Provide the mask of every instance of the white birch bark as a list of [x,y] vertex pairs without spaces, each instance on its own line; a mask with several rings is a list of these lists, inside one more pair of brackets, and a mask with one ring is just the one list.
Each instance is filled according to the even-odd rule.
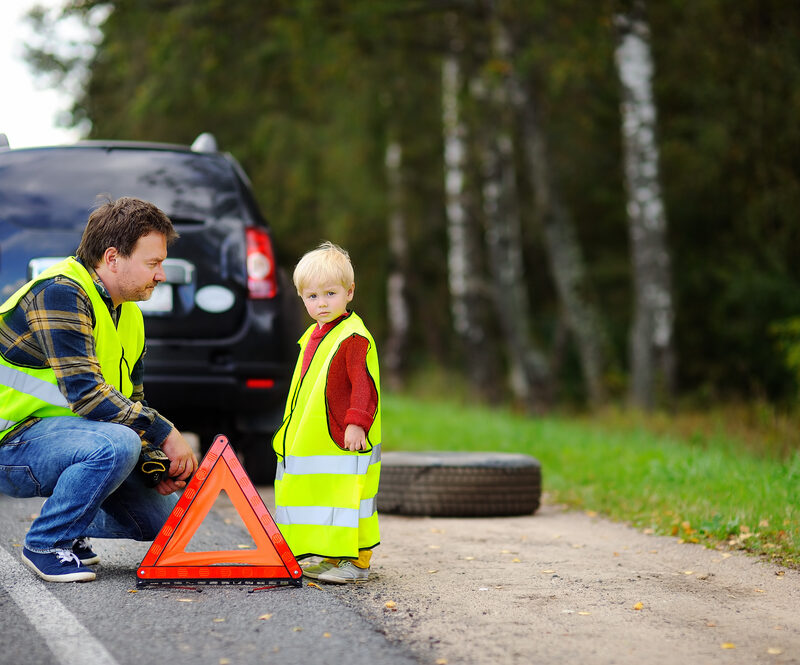
[[[522,239],[512,135],[513,119],[510,90],[507,77],[487,79],[485,86],[482,82],[477,86],[477,94],[485,94],[493,125],[487,130],[487,140],[483,148],[483,207],[486,229],[486,238],[498,315],[505,336],[510,364],[510,383],[514,396],[534,410],[541,410],[549,400],[550,377],[545,356],[534,344],[531,326],[530,297],[525,276],[522,252]],[[496,56],[502,56],[505,52],[502,33],[495,31],[493,45]]]
[[667,395],[671,396],[674,389],[674,309],[671,280],[671,258],[667,240],[667,220],[659,183],[659,154],[656,139],[656,109],[652,88],[653,64],[649,40],[649,27],[644,16],[644,2],[635,2],[632,12],[614,17],[619,36],[615,58],[622,89],[622,134],[624,149],[625,178],[628,198],[627,210],[631,248],[634,295],[633,320],[630,333],[630,369],[631,375],[630,398],[633,404],[645,408],[651,408],[655,400],[656,384],[660,380]]
[[442,60],[442,100],[444,147],[444,168],[448,245],[448,279],[454,332],[464,351],[466,369],[472,384],[478,391],[490,400],[497,399],[496,388],[494,350],[489,343],[486,325],[488,302],[477,240],[476,220],[471,210],[471,200],[465,184],[467,161],[467,129],[460,110],[462,78],[458,54],[458,45],[454,42],[452,52]]
[[407,298],[408,245],[407,228],[404,206],[402,171],[402,148],[399,142],[391,140],[386,148],[385,163],[388,191],[388,247],[390,260],[389,273],[387,281],[387,304],[388,334],[385,347],[384,358],[387,382],[390,387],[397,389],[402,386],[404,358],[407,347],[410,324],[410,311]]
[[467,300],[470,275],[467,223],[467,208],[464,189],[466,152],[465,139],[466,130],[461,120],[459,110],[459,95],[461,83],[460,68],[456,54],[446,54],[442,64],[442,101],[444,144],[445,193],[448,240],[448,278],[454,329],[458,336],[465,337],[470,333],[469,309]]
[[[583,256],[574,223],[558,194],[551,172],[549,152],[539,119],[534,97],[522,83],[512,68],[508,77],[511,97],[520,117],[523,140],[523,151],[527,173],[534,195],[537,217],[543,226],[545,246],[550,269],[569,329],[575,341],[590,403],[596,407],[606,401],[604,376],[608,363],[609,343],[601,315],[588,295],[592,290],[589,285]],[[497,21],[496,49],[500,57],[513,60],[514,47],[509,32],[501,22]]]

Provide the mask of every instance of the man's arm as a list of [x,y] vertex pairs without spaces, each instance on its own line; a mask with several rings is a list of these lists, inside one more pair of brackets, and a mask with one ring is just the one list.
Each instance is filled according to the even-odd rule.
[[155,410],[145,406],[142,402],[129,399],[104,380],[95,347],[92,307],[88,295],[71,280],[57,279],[46,287],[33,294],[27,308],[26,317],[32,335],[43,356],[43,364],[49,364],[55,373],[59,388],[74,413],[90,420],[120,423],[134,430],[145,440],[160,446],[173,430],[172,424]]
[[[155,487],[159,493],[166,495],[184,487],[189,478],[194,472],[198,465],[197,459],[188,443],[179,431],[173,428],[164,441],[160,444],[162,449],[170,460],[170,467],[168,471],[168,477],[164,479]],[[139,402],[146,406],[143,388],[144,364],[141,357],[135,364],[131,374],[133,389],[131,400]]]

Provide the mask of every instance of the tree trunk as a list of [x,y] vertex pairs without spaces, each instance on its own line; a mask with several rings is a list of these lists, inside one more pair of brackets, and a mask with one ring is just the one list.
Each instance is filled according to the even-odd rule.
[[671,258],[667,240],[667,221],[659,184],[659,155],[656,140],[656,111],[652,88],[653,66],[643,2],[636,1],[631,12],[614,17],[619,34],[615,58],[622,89],[622,133],[624,148],[625,179],[628,197],[627,207],[630,239],[634,298],[629,350],[631,379],[629,397],[633,405],[650,409],[655,402],[657,385],[661,387],[665,396],[671,398],[674,394],[675,357],[673,331],[675,318],[671,280]]
[[407,279],[409,262],[407,229],[404,204],[402,169],[402,149],[399,142],[393,140],[388,143],[385,159],[386,175],[388,187],[388,246],[390,263],[387,284],[387,307],[388,333],[383,357],[387,384],[390,388],[397,389],[402,388],[404,381],[404,360],[407,347],[410,322],[410,310],[407,298]]
[[[515,397],[534,411],[541,412],[552,399],[549,368],[545,355],[534,344],[530,323],[529,295],[523,262],[522,239],[512,135],[513,117],[511,110],[511,94],[506,76],[490,73],[476,89],[486,88],[487,113],[485,117],[491,119],[491,124],[484,133],[483,156],[483,204],[486,239],[498,316],[506,341],[510,365],[510,382]],[[495,32],[493,51],[495,59],[503,57],[503,46],[497,42],[503,36]]]
[[483,284],[476,224],[469,212],[471,206],[465,186],[465,173],[467,149],[466,142],[467,131],[461,115],[460,102],[462,79],[458,55],[460,48],[458,41],[454,39],[449,53],[442,60],[442,101],[444,145],[444,169],[448,246],[448,278],[453,325],[456,336],[464,348],[465,363],[473,386],[482,394],[490,399],[494,399],[494,364],[485,322],[486,298]]
[[[514,105],[519,115],[523,137],[523,150],[527,173],[534,196],[536,215],[543,227],[545,245],[550,269],[567,323],[576,344],[589,401],[594,406],[602,405],[607,399],[605,380],[610,346],[602,319],[590,296],[591,290],[586,273],[584,259],[571,216],[561,200],[553,178],[548,149],[536,107],[536,95],[524,85],[511,67],[508,80]],[[512,61],[514,49],[509,32],[501,22],[497,21],[499,56]]]

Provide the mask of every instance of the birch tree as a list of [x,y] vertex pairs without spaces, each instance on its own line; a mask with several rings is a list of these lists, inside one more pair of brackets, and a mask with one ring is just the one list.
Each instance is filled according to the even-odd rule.
[[492,120],[484,133],[483,154],[483,182],[482,193],[485,233],[497,312],[505,338],[510,367],[510,383],[515,398],[527,404],[532,410],[541,411],[552,398],[551,384],[546,356],[534,343],[531,327],[530,295],[527,286],[522,251],[523,247],[512,135],[513,131],[512,90],[509,86],[507,48],[504,31],[496,29],[492,31],[492,61],[494,65],[476,85],[476,90],[487,102],[487,118]]
[[667,236],[667,220],[659,183],[659,154],[656,139],[656,109],[652,88],[653,64],[649,40],[649,27],[645,17],[645,3],[641,0],[635,0],[630,11],[614,16],[618,37],[615,59],[622,90],[621,114],[625,180],[628,198],[627,208],[631,253],[634,299],[629,345],[631,382],[629,398],[634,405],[644,408],[653,407],[659,378],[667,396],[672,396],[674,389],[675,358],[674,343],[674,309],[671,279],[671,259]]
[[[585,264],[574,223],[560,196],[555,182],[547,143],[537,109],[536,94],[530,83],[524,84],[512,64],[508,76],[509,96],[519,116],[523,141],[522,146],[527,175],[534,195],[536,217],[542,225],[548,262],[565,319],[577,347],[582,373],[590,403],[595,406],[605,403],[607,397],[604,376],[607,367],[610,346],[602,318],[590,295],[592,291],[586,271]],[[496,19],[495,51],[498,57],[513,63],[516,49],[510,31],[501,19]]]
[[387,279],[387,305],[388,333],[385,345],[384,362],[388,386],[396,389],[401,387],[405,352],[407,347],[410,324],[410,310],[407,298],[407,280],[409,259],[406,215],[404,205],[402,169],[402,146],[398,140],[390,139],[386,150],[385,163],[388,192],[388,233],[389,271]]
[[482,392],[492,394],[493,373],[490,344],[484,319],[486,297],[478,251],[476,222],[470,213],[471,203],[466,186],[467,128],[462,113],[460,99],[463,82],[462,68],[459,59],[462,46],[455,17],[451,17],[448,26],[451,34],[449,48],[442,60],[441,100],[444,149],[445,204],[448,244],[448,281],[453,328],[465,351],[467,371],[473,384]]

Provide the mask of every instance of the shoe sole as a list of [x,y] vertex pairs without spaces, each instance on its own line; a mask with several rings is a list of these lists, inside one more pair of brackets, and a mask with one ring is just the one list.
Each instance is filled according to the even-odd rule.
[[98,564],[100,561],[100,557],[96,555],[94,557],[84,558],[80,558],[79,556],[79,559],[83,565],[91,565]]
[[35,564],[31,561],[23,554],[21,558],[26,565],[41,578],[50,582],[82,582],[95,580],[96,576],[95,572],[80,572],[57,575],[49,575],[44,573],[37,568]]
[[326,583],[343,584],[352,584],[363,583],[367,582],[371,578],[367,577],[367,578],[350,579],[329,577],[327,578],[322,575],[318,576],[319,581]]

